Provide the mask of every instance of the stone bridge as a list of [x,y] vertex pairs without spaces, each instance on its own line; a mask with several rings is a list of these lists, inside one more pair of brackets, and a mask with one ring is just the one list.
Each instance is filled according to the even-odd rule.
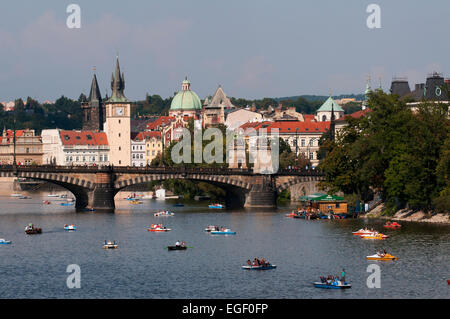
[[0,176],[24,178],[47,181],[61,186],[73,193],[76,198],[76,209],[80,210],[87,207],[99,210],[115,210],[114,196],[121,190],[129,186],[156,181],[161,181],[173,179],[181,179],[206,182],[223,188],[226,192],[226,207],[275,207],[277,195],[286,189],[296,186],[302,187],[303,195],[311,193],[316,189],[316,183],[322,179],[322,174],[315,170],[280,170],[275,174],[256,174],[246,169],[193,168],[157,167],[134,167],[92,166],[88,167],[82,166],[53,166],[49,165],[35,166],[0,166]]

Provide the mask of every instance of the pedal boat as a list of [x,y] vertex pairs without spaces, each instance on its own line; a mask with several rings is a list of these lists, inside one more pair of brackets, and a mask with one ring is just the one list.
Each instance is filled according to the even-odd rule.
[[316,288],[335,289],[344,289],[351,288],[351,285],[346,282],[342,283],[341,281],[334,281],[332,282],[315,282],[313,283]]
[[30,235],[35,234],[40,234],[42,233],[42,229],[34,226],[33,224],[29,224],[29,225],[25,227],[25,233]]
[[174,213],[173,212],[165,211],[160,211],[155,213],[154,212],[154,216],[174,216]]
[[187,246],[169,246],[167,247],[169,251],[174,250],[186,250],[187,248]]
[[396,257],[390,254],[381,255],[377,254],[369,256],[366,257],[367,260],[374,260],[387,261],[398,260],[398,257]]
[[152,225],[149,229],[148,227],[148,231],[155,232],[166,232],[172,230],[170,229],[165,227],[161,227],[156,225]]
[[204,230],[205,232],[218,231],[219,227],[214,225],[211,225],[207,226]]
[[361,229],[355,232],[352,232],[353,235],[361,236],[362,235],[369,235],[374,233],[374,231],[367,230]]
[[114,242],[109,241],[103,244],[103,246],[104,249],[116,249],[118,248],[118,244],[114,241]]
[[401,227],[401,225],[395,222],[392,223],[388,222],[382,227],[389,229],[397,229]]
[[363,239],[370,239],[379,240],[383,240],[389,237],[390,236],[379,233],[371,233],[373,234],[365,235],[361,235],[359,236]]
[[242,266],[241,265],[242,269],[249,270],[267,270],[274,269],[278,266],[270,264],[269,265],[263,266],[252,266],[248,265]]
[[0,244],[11,244],[11,241],[8,241],[2,238],[0,238]]
[[222,209],[223,207],[223,205],[218,203],[214,203],[216,204],[211,204],[207,207],[217,209]]
[[65,224],[67,225],[64,225],[64,230],[69,231],[76,231],[77,227],[74,225],[73,224],[69,225]]
[[216,235],[234,235],[237,233],[233,231],[230,230],[232,229],[223,229],[225,230],[220,230],[218,231],[214,230],[210,232],[211,234]]

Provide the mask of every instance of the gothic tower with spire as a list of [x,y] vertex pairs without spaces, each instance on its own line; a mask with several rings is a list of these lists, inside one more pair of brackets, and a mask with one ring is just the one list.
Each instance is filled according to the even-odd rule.
[[105,102],[106,115],[105,118],[104,131],[106,132],[110,149],[110,163],[116,166],[127,166],[131,165],[131,104],[124,94],[125,82],[124,75],[120,70],[119,61],[117,56],[116,61],[115,69],[111,79],[111,96]]
[[83,114],[82,130],[97,131],[102,131],[105,117],[105,110],[101,96],[95,72],[94,71],[89,97],[87,101],[82,101],[81,108],[82,106]]

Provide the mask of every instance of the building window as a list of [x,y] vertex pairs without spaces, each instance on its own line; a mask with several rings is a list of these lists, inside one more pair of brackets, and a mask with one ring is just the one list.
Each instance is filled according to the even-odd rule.
[[314,159],[314,154],[315,153],[311,152],[309,154],[309,159],[312,160]]
[[301,146],[304,147],[305,145],[305,139],[301,139]]
[[119,151],[121,151],[121,147],[119,145]]
[[118,133],[118,136],[121,137],[121,133]]
[[327,119],[326,115],[323,115],[322,120],[323,121],[327,121]]
[[155,155],[155,151],[153,149],[152,154],[153,157]]
[[121,122],[120,118],[118,121],[119,125]]

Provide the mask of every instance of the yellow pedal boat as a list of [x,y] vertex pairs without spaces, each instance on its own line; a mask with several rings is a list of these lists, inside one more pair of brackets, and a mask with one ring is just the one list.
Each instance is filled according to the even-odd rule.
[[377,252],[377,254],[369,256],[366,257],[367,260],[376,260],[385,261],[398,260],[398,257],[396,257],[390,254],[379,255]]

